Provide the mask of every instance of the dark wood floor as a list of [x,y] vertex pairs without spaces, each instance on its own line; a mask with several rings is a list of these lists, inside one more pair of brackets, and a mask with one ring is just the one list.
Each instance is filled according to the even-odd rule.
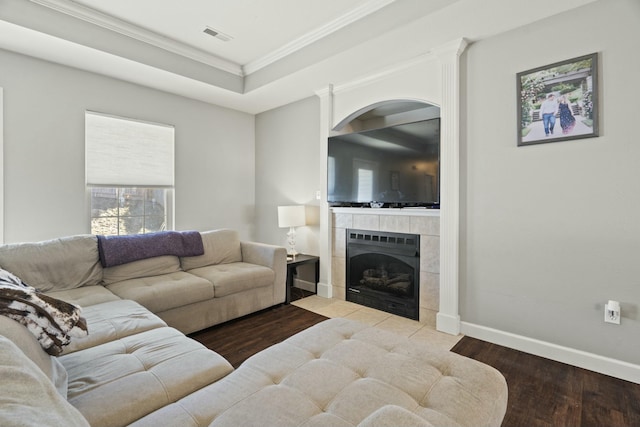
[[276,344],[297,333],[328,318],[292,305],[281,305],[201,331],[191,334],[190,337],[200,342],[207,347],[215,351],[226,359],[236,368],[245,360],[252,355],[272,345]]
[[480,361],[496,368],[505,376],[509,390],[508,407],[502,427],[518,426],[607,426],[611,427],[640,426],[640,385],[621,380],[597,373],[514,350],[465,336],[453,347],[452,351]]
[[[640,426],[640,385],[624,381],[464,336],[452,351],[480,361],[496,368],[505,376],[509,389],[508,407],[502,427],[568,426],[604,426],[611,427]],[[236,368],[250,356],[297,333],[327,318],[291,305],[282,305],[189,335],[223,356]]]

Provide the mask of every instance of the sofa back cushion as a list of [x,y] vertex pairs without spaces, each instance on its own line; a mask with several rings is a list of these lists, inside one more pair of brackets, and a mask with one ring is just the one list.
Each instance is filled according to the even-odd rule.
[[181,270],[179,257],[168,255],[144,259],[103,269],[103,280],[104,284],[110,284],[126,280],[144,277],[156,276],[166,274],[177,272]]
[[86,285],[98,285],[102,280],[102,267],[99,262],[97,243],[97,238],[93,235],[77,235],[40,242],[11,244],[0,246],[0,267],[18,276],[27,284],[34,287],[43,292],[76,288]]
[[180,260],[182,267],[185,271],[210,265],[238,262],[242,261],[241,247],[238,234],[235,230],[223,229],[218,230],[214,230],[201,233],[204,249],[204,254],[200,256],[188,257],[181,257]]

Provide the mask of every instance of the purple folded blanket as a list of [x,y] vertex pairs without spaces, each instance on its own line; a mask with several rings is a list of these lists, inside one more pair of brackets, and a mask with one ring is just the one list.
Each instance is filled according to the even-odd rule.
[[181,257],[188,256],[196,256],[204,254],[204,249],[201,234],[196,231],[186,231],[182,232],[172,231],[133,235],[111,236],[97,235],[100,261],[103,267],[109,267],[143,259],[166,255],[172,255]]

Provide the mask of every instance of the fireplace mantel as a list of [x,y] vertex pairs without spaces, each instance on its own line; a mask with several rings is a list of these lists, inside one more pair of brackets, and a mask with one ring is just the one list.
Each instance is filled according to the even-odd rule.
[[440,217],[440,209],[408,208],[363,208],[341,207],[331,207],[331,211],[335,213],[360,214],[363,215],[378,215],[401,216],[431,216]]

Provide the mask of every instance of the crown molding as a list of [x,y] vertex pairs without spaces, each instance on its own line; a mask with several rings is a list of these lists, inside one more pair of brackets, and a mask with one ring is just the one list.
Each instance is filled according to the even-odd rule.
[[299,38],[290,42],[279,48],[269,54],[248,63],[242,67],[245,75],[251,74],[292,54],[329,35],[371,14],[396,1],[397,0],[370,0],[311,32],[307,33]]
[[449,42],[445,44],[434,49],[434,54],[440,58],[449,57],[452,53],[455,57],[459,57],[469,45],[470,41],[463,37]]
[[185,44],[137,26],[87,7],[68,0],[29,0],[29,1],[84,21],[118,33],[148,44],[211,66],[238,76],[244,76],[243,71],[240,65],[192,47]]

